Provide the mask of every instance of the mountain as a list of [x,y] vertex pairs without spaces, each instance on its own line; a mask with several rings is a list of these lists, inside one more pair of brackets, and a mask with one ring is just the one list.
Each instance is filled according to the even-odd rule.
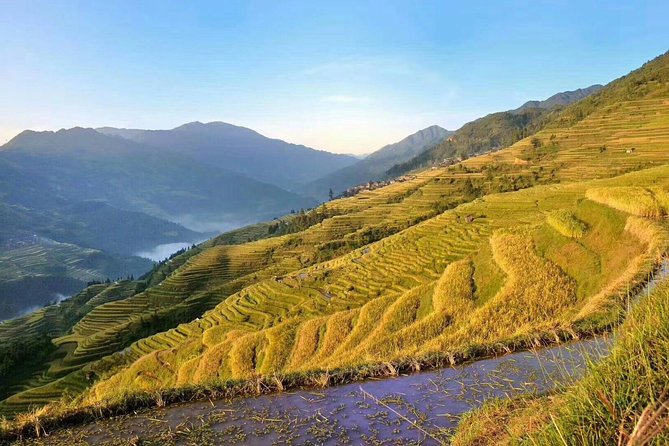
[[281,140],[268,138],[251,129],[221,122],[213,122],[207,123],[193,122],[170,130],[150,130],[120,129],[105,127],[97,129],[101,133],[120,137],[190,157],[206,165],[219,167],[264,182],[276,185],[289,190],[296,189],[301,185],[356,162],[354,156],[335,154],[285,142]]
[[396,143],[390,144],[368,155],[363,159],[352,165],[345,167],[308,184],[303,189],[304,193],[310,193],[323,200],[327,198],[331,188],[336,196],[350,187],[372,181],[377,181],[385,178],[387,170],[396,164],[404,162],[431,148],[453,133],[438,126],[434,125],[417,132]]
[[222,234],[172,258],[140,280],[92,286],[58,306],[50,306],[23,318],[1,324],[0,414],[13,415],[59,399],[65,393],[81,397],[54,404],[31,424],[3,424],[4,435],[16,437],[48,424],[51,416],[61,425],[103,413],[113,413],[208,395],[244,395],[294,387],[324,386],[372,377],[393,376],[603,332],[620,322],[629,306],[629,290],[637,289],[651,275],[669,249],[669,229],[665,217],[669,211],[669,52],[578,102],[552,112],[542,129],[504,148],[449,165],[426,169],[388,186],[329,202],[316,208]]
[[534,108],[550,109],[559,106],[565,106],[583,99],[604,88],[603,85],[595,84],[594,85],[584,88],[571,91],[560,92],[542,101],[538,101],[536,100],[527,102],[513,111],[517,113],[527,109]]
[[138,257],[113,254],[96,249],[86,248],[74,244],[58,242],[32,233],[21,238],[13,237],[11,246],[3,246],[0,252],[0,321],[20,315],[32,312],[43,306],[78,293],[91,282],[130,277],[138,277],[150,270],[153,264],[150,260]]
[[27,308],[48,303],[56,295],[70,295],[84,287],[89,281],[143,274],[151,268],[152,262],[135,256],[164,244],[198,242],[220,231],[285,214],[291,210],[311,207],[315,202],[279,188],[218,167],[205,165],[187,156],[121,138],[104,135],[92,129],[75,128],[53,132],[24,131],[0,148],[0,268],[15,272],[14,276],[0,275],[0,315],[0,319],[12,316]]
[[388,170],[388,176],[395,177],[417,168],[449,163],[458,158],[464,158],[489,151],[507,147],[519,140],[538,131],[555,117],[564,106],[582,99],[600,90],[601,85],[595,85],[582,89],[558,93],[543,101],[529,101],[517,109],[491,114],[468,123],[456,131],[443,142],[405,162],[397,163]]
[[54,132],[23,132],[0,149],[0,161],[20,171],[23,184],[29,184],[28,189],[16,187],[16,182],[6,181],[3,186],[6,201],[15,204],[27,203],[27,207],[41,208],[49,205],[41,198],[44,191],[68,202],[101,201],[119,209],[140,212],[165,220],[180,223],[186,222],[195,230],[215,230],[281,215],[289,210],[310,207],[314,202],[275,186],[257,181],[235,172],[209,164],[201,163],[189,156],[122,138],[105,135],[92,129],[75,128]]

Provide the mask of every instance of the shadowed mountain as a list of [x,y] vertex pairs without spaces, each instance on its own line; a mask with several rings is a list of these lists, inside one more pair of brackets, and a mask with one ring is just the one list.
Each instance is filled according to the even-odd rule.
[[187,156],[117,137],[104,135],[92,129],[74,128],[55,132],[22,132],[0,149],[0,269],[11,272],[0,276],[0,319],[49,301],[57,294],[69,295],[81,289],[88,281],[142,274],[151,268],[152,262],[133,255],[167,244],[196,242],[212,235],[212,231],[228,230],[237,226],[282,215],[290,210],[311,207],[315,202],[279,188],[218,167],[205,165]]
[[336,195],[353,186],[371,181],[383,180],[387,175],[386,171],[394,165],[408,160],[431,148],[453,133],[438,126],[434,125],[417,132],[396,143],[390,144],[372,153],[356,163],[338,170],[324,177],[310,183],[303,189],[305,194],[309,193],[323,200],[327,198],[330,188]]
[[221,122],[202,123],[194,121],[171,130],[151,130],[119,129],[107,127],[97,129],[102,133],[124,138],[188,156],[207,165],[220,167],[265,182],[287,189],[295,189],[300,185],[328,174],[338,169],[355,163],[357,159],[348,155],[335,154],[285,142],[281,140],[268,138],[250,129]]
[[[244,224],[260,218],[269,218],[285,213],[291,209],[311,206],[314,202],[269,184],[260,182],[222,168],[198,162],[188,156],[122,138],[105,135],[92,129],[75,128],[56,132],[23,132],[5,145],[0,152],[0,160],[19,170],[24,183],[30,184],[28,191],[16,187],[16,181],[6,181],[2,188],[7,202],[20,205],[28,199],[28,207],[39,208],[50,206],[42,199],[44,191],[68,202],[98,200],[120,209],[142,212],[160,218],[178,222],[186,218],[215,223],[232,222]],[[217,228],[213,225],[208,230]]]

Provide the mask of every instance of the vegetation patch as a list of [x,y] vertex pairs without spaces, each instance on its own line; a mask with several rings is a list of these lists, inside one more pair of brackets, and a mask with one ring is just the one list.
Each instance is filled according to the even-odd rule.
[[587,375],[560,394],[549,397],[494,401],[465,417],[452,442],[459,446],[512,444],[517,445],[579,445],[590,446],[615,444],[627,446],[644,445],[661,445],[669,443],[669,280],[665,279],[650,295],[642,297],[618,331],[614,347],[610,355],[599,363],[591,365]]
[[549,212],[547,218],[547,222],[557,231],[566,237],[575,238],[582,238],[587,230],[587,225],[576,217],[571,211],[564,209]]
[[618,187],[596,188],[589,189],[586,194],[588,199],[608,205],[612,207],[638,216],[658,219],[665,215],[666,211],[664,207],[657,199],[651,188],[647,188],[628,186],[630,187]]

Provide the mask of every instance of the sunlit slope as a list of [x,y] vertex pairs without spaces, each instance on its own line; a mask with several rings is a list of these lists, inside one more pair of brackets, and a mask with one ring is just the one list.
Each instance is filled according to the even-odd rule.
[[467,414],[461,421],[452,439],[452,446],[567,445],[597,446],[602,445],[669,445],[666,412],[666,391],[669,381],[669,280],[656,278],[655,286],[636,300],[624,323],[617,328],[613,347],[605,358],[590,364],[584,377],[547,395],[528,394],[518,398],[489,400],[482,407]]
[[[431,202],[423,205],[395,203],[390,204],[378,203],[377,194],[370,194],[357,200],[365,204],[352,202],[329,206],[333,216],[297,234],[291,234],[239,245],[215,245],[215,241],[209,243],[210,247],[188,258],[182,266],[160,283],[139,294],[95,308],[74,327],[72,335],[58,340],[59,343],[76,342],[77,346],[73,354],[65,360],[81,364],[114,352],[125,346],[117,343],[133,322],[154,318],[156,324],[168,325],[170,320],[173,326],[193,319],[234,293],[258,281],[299,269],[304,265],[312,264],[318,257],[327,257],[337,244],[345,246],[347,241],[361,245],[365,243],[354,239],[360,229],[373,222],[384,226],[388,234],[414,223],[414,218],[424,218],[424,214],[431,212]],[[429,180],[430,176],[415,180],[419,186]],[[381,199],[386,200],[394,195],[390,190]],[[411,185],[404,184],[397,192],[401,193]],[[415,214],[406,214],[409,207],[413,208]],[[394,208],[398,208],[405,212],[394,212]],[[174,335],[175,340],[181,339],[179,335]]]
[[[98,305],[113,300],[126,298],[136,293],[137,283],[129,281],[124,281],[116,283],[92,285],[82,292],[57,306],[45,307],[27,316],[11,320],[0,324],[0,345],[3,355],[12,356],[14,364],[8,369],[3,367],[0,394],[3,398],[35,388],[41,387],[70,374],[72,370],[65,367],[60,359],[71,352],[70,346],[57,346],[51,340],[69,332],[82,317]],[[15,400],[17,404],[8,412],[28,409],[32,406],[46,403],[60,398],[64,387],[42,395],[35,393],[26,401]],[[69,390],[73,392],[77,389],[82,390],[91,383],[74,377],[70,381]],[[4,414],[7,408],[0,406],[0,414]],[[8,353],[6,346],[16,351],[12,354]],[[7,361],[8,357],[3,357],[3,361]]]
[[[113,286],[103,292],[106,298],[92,298],[87,313],[71,328],[52,330],[48,336],[58,348],[56,357],[50,357],[50,371],[57,369],[59,373],[43,373],[44,366],[35,367],[40,379],[23,379],[23,387],[28,391],[14,397],[0,407],[6,413],[25,409],[30,403],[41,404],[45,401],[44,394],[56,399],[65,391],[77,393],[82,387],[91,383],[90,379],[83,380],[84,374],[93,377],[121,364],[129,363],[148,352],[165,346],[150,337],[132,349],[125,348],[135,341],[193,320],[232,294],[258,281],[295,270],[384,237],[436,214],[442,206],[448,207],[462,200],[458,194],[434,193],[436,172],[425,172],[408,181],[394,184],[382,190],[371,191],[348,199],[334,202],[303,215],[288,216],[280,221],[257,225],[225,234],[183,254],[160,266],[143,282],[139,282],[133,292],[122,291]],[[36,336],[27,325],[12,323],[0,325],[0,347],[22,339]],[[166,335],[170,343],[178,343],[185,337],[177,328]],[[44,311],[31,316],[43,326],[50,327],[50,319],[44,318]],[[69,309],[50,307],[47,314],[68,314]],[[62,379],[64,370],[73,373],[73,377]],[[266,238],[276,232],[289,232],[285,235]],[[99,359],[118,352],[103,361]],[[260,241],[243,243],[254,238]],[[2,337],[3,329],[10,334]],[[275,227],[271,234],[268,227]]]
[[467,160],[464,165],[472,169],[509,169],[539,175],[552,170],[556,179],[574,181],[590,178],[609,176],[659,164],[669,161],[669,53],[657,58],[626,76],[611,83],[599,92],[567,108],[542,130],[532,136],[522,140],[505,150]]
[[[64,391],[76,393],[102,379],[92,399],[111,397],[116,391],[155,388],[286,371],[322,369],[405,356],[420,356],[431,351],[452,352],[478,345],[520,338],[539,331],[600,326],[616,317],[613,297],[649,265],[644,253],[662,248],[657,216],[664,213],[664,189],[643,190],[626,188],[666,186],[667,169],[659,168],[601,182],[537,187],[510,194],[495,194],[559,182],[583,181],[663,164],[669,161],[669,135],[664,124],[669,115],[666,55],[628,76],[611,84],[597,94],[564,110],[552,127],[505,150],[449,167],[423,171],[402,182],[323,205],[314,210],[225,234],[179,256],[159,268],[130,295],[118,293],[96,306],[69,331],[58,333],[54,342],[60,355],[51,359],[51,371],[38,380],[23,381],[25,390],[0,405],[5,414],[56,398]],[[18,328],[12,337],[31,336],[30,331]],[[457,289],[455,296],[438,291]],[[557,296],[547,303],[545,296]]]
[[[664,192],[669,185],[669,166],[612,179],[558,186],[543,186],[512,193],[491,195],[459,207],[349,254],[282,276],[265,279],[234,294],[199,320],[136,343],[130,349],[146,351],[147,344],[156,349],[95,386],[91,395],[101,399],[116,396],[119,391],[143,390],[290,371],[321,370],[439,352],[457,353],[473,346],[504,342],[558,330],[577,330],[586,323],[613,317],[611,311],[635,276],[645,273],[656,256],[667,247],[667,228],[663,222],[643,217],[644,212],[623,212],[617,204],[638,192],[638,186],[651,187],[658,207],[666,210],[669,203]],[[615,187],[617,198],[603,200],[587,198],[589,191]],[[565,237],[561,225],[578,220],[582,233]],[[556,219],[554,212],[560,210],[563,217]]]
[[464,165],[471,168],[483,168],[484,166],[506,164],[526,171],[537,172],[547,169],[556,171],[558,179],[574,181],[582,178],[601,177],[651,166],[658,163],[667,162],[669,155],[666,144],[669,140],[669,100],[661,98],[617,103],[584,119],[574,126],[566,129],[546,129],[529,138],[522,140],[507,150],[496,153],[467,160]]

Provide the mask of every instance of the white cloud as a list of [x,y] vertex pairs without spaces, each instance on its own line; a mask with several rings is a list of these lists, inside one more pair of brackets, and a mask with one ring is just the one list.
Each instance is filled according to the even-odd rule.
[[333,95],[329,96],[323,97],[323,101],[328,102],[344,104],[361,103],[366,103],[370,102],[370,98],[356,96],[342,95]]

